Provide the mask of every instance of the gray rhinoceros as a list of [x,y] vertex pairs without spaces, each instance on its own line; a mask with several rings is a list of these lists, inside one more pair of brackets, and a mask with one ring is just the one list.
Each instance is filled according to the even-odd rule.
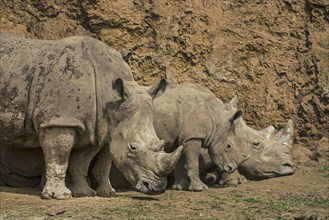
[[[259,180],[281,176],[291,175],[295,172],[295,167],[292,161],[291,154],[293,143],[294,128],[292,120],[290,119],[285,127],[278,131],[272,126],[270,126],[260,131],[253,129],[247,125],[243,118],[240,118],[235,121],[236,131],[236,140],[239,145],[245,147],[244,151],[247,151],[250,156],[248,160],[244,162],[238,167],[238,171],[245,177],[250,180]],[[217,173],[215,178],[213,176],[215,182],[219,180],[221,185],[228,184],[238,184],[241,177],[236,174],[225,174]],[[200,169],[201,173],[210,170],[216,169],[215,165],[210,159],[210,155],[205,151],[201,152],[200,160],[202,161]],[[237,109],[238,102],[238,98],[234,97],[227,105],[230,105],[232,108]],[[206,176],[206,173],[205,173],[201,176]]]
[[[166,140],[166,146],[167,150],[180,144],[185,145],[185,150],[183,155],[187,155],[193,165],[187,165],[188,169],[194,168],[194,176],[190,177],[191,171],[186,172],[184,169],[184,162],[180,161],[177,168],[174,173],[175,177],[174,188],[181,189],[188,189],[189,185],[189,181],[193,181],[194,177],[200,174],[205,183],[212,179],[212,183],[220,180],[222,184],[228,181],[237,182],[240,177],[236,177],[237,173],[231,174],[219,172],[214,175],[209,175],[208,179],[205,178],[209,170],[218,170],[217,166],[209,153],[209,149],[217,148],[216,144],[219,139],[223,137],[214,132],[221,128],[225,128],[225,120],[220,119],[228,112],[236,112],[238,100],[236,96],[228,103],[224,103],[214,96],[212,92],[206,88],[200,85],[190,84],[185,83],[183,84],[169,84],[166,93],[154,101],[155,113],[154,125],[158,136]],[[254,130],[246,124],[242,117],[234,120],[235,133],[233,139],[236,146],[239,147],[243,154],[251,156],[239,165],[238,170],[249,179],[260,179],[293,174],[295,169],[291,159],[291,150],[293,142],[293,125],[291,120],[289,120],[287,126],[277,133],[272,126],[260,131]],[[128,187],[124,180],[115,169],[111,178],[112,183],[118,187]],[[196,141],[199,141],[198,145],[190,147],[190,144]],[[210,119],[213,129],[209,129],[208,123]],[[212,134],[210,142],[204,141]],[[208,148],[200,148],[200,146],[206,146],[210,144]],[[200,183],[201,188],[207,188]],[[199,163],[197,156],[200,152]],[[215,139],[214,135],[218,135]]]
[[[166,141],[165,151],[170,152],[174,150],[181,145],[184,147],[181,159],[174,172],[175,182],[173,186],[174,189],[188,189],[194,191],[202,191],[208,187],[199,179],[199,165],[198,160],[201,148],[207,148],[212,161],[221,171],[231,173],[243,162],[249,158],[248,154],[241,153],[240,147],[235,140],[236,133],[235,122],[242,115],[241,111],[231,108],[226,109],[224,103],[202,86],[194,84],[169,84],[166,93],[154,101],[155,113],[154,125],[157,135]],[[187,171],[188,182],[181,176],[185,176]]]
[[[138,190],[144,193],[161,193],[165,188],[167,175],[171,172],[179,158],[182,151],[182,146],[170,154],[162,151],[164,142],[157,137],[153,125],[153,108],[152,99],[164,92],[167,83],[163,80],[157,85],[150,88],[147,92],[134,81],[130,68],[123,60],[118,52],[99,41],[89,37],[72,37],[56,41],[30,40],[11,36],[5,33],[0,33],[0,140],[2,152],[7,152],[17,147],[23,149],[41,147],[44,157],[46,182],[41,194],[43,198],[65,199],[71,196],[71,192],[65,185],[65,179],[67,168],[72,178],[73,184],[72,195],[88,196],[95,195],[95,191],[88,186],[86,179],[89,163],[96,154],[100,152],[100,159],[96,161],[95,176],[99,184],[97,191],[99,195],[109,195],[114,192],[108,180],[108,175],[111,162],[109,150],[113,161],[133,186]],[[29,169],[29,164],[21,164],[20,158],[14,157],[12,163],[20,164],[23,169]],[[0,158],[6,158],[5,154]],[[0,162],[5,163],[6,159]]]

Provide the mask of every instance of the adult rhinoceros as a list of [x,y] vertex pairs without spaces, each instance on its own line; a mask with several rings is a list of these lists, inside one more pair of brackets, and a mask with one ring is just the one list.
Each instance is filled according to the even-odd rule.
[[[289,120],[286,126],[279,131],[278,131],[272,126],[271,126],[259,131],[252,128],[247,125],[243,118],[240,118],[235,121],[236,131],[236,140],[239,145],[245,147],[244,151],[247,151],[251,158],[239,165],[238,171],[245,177],[250,180],[259,180],[281,176],[294,174],[295,168],[291,158],[291,152],[293,144],[293,139],[294,129],[292,120]],[[202,151],[200,158],[201,163],[200,172],[204,172],[207,170],[216,169],[215,164],[210,160],[210,156],[207,151]],[[239,184],[239,174],[226,174],[216,173],[217,177],[215,179],[219,180],[221,184]],[[232,108],[237,109],[238,102],[238,98],[234,97],[227,105],[230,105]],[[206,176],[205,172],[202,176]]]
[[[101,157],[100,162],[96,164],[96,178],[99,184],[97,191],[99,195],[110,195],[113,190],[107,179],[111,162],[108,155],[109,151],[114,162],[121,170],[134,187],[145,193],[158,193],[163,191],[165,187],[167,174],[171,172],[182,151],[181,147],[171,154],[167,154],[162,151],[163,142],[158,139],[153,126],[153,108],[152,99],[163,93],[166,87],[166,82],[162,81],[157,85],[149,89],[148,93],[134,81],[129,67],[121,58],[120,54],[103,43],[90,37],[72,37],[56,41],[29,40],[11,36],[5,33],[0,33],[0,74],[1,78],[0,91],[0,137],[1,149],[6,149],[7,152],[16,147],[25,148],[41,147],[45,159],[46,182],[42,192],[42,198],[67,199],[72,193],[65,185],[65,179],[67,167],[72,178],[73,186],[72,191],[73,195],[88,196],[96,194],[88,185],[86,179],[88,167],[91,159],[99,152]],[[9,163],[20,163],[21,159],[17,158]],[[0,158],[10,159],[2,154]],[[28,163],[23,169],[28,169]],[[2,159],[2,164],[7,161]]]

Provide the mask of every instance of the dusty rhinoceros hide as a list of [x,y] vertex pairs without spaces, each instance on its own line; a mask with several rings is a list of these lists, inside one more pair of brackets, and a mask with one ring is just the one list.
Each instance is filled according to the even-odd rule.
[[[202,86],[194,84],[184,83],[182,84],[169,84],[166,93],[155,101],[155,118],[154,122],[156,131],[159,137],[166,141],[166,150],[170,151],[181,143],[183,143],[185,150],[179,163],[174,172],[174,180],[173,187],[177,189],[186,189],[197,190],[198,188],[194,188],[197,184],[192,182],[199,182],[200,190],[207,188],[199,179],[199,174],[202,181],[208,185],[220,184],[221,185],[236,185],[244,182],[248,179],[258,180],[280,176],[293,174],[295,170],[291,157],[291,151],[293,143],[293,136],[294,130],[292,120],[288,121],[287,126],[280,131],[276,131],[274,127],[270,126],[263,130],[257,130],[253,129],[246,124],[242,117],[234,120],[235,131],[233,136],[231,137],[236,148],[245,155],[249,155],[249,158],[240,164],[236,163],[237,168],[244,176],[241,175],[236,172],[232,174],[222,173],[223,169],[218,170],[211,152],[218,155],[221,151],[215,151],[221,148],[221,142],[222,138],[221,133],[225,131],[226,124],[223,116],[229,117],[226,113],[228,108],[233,112],[237,110],[238,100],[236,96],[228,103],[224,103],[213,95],[210,90]],[[118,187],[126,187],[125,180],[118,174],[118,170],[114,170],[115,175],[110,177],[113,184]],[[230,163],[237,162],[240,158],[230,152],[226,152],[219,155],[231,155]],[[197,147],[190,144],[197,140],[202,140]],[[188,160],[186,161],[191,164],[184,167],[184,160]],[[207,121],[211,121],[212,126],[207,126]],[[207,105],[212,107],[206,108]]]
[[[30,40],[11,36],[5,33],[0,33],[0,74],[1,78],[0,91],[0,136],[1,148],[9,150],[14,147],[26,148],[41,147],[44,154],[46,183],[42,192],[42,198],[51,198],[64,199],[70,197],[72,191],[75,196],[91,196],[97,193],[89,187],[85,179],[91,159],[99,152],[99,159],[95,166],[95,175],[99,184],[97,191],[99,195],[111,196],[114,192],[108,180],[108,175],[112,158],[133,186],[144,193],[163,192],[167,173],[171,172],[181,153],[181,148],[171,154],[166,154],[161,150],[163,142],[158,139],[153,127],[153,113],[152,100],[164,92],[167,82],[163,81],[146,91],[134,81],[129,67],[118,52],[99,41],[89,37],[72,37],[56,41],[50,41]],[[2,163],[19,174],[29,176],[29,167],[20,160],[17,153],[12,160],[0,159]],[[73,186],[70,191],[64,184],[67,167],[72,178]],[[139,158],[148,153],[151,159],[146,161]],[[127,157],[127,151],[131,151],[134,157]],[[11,154],[1,155],[2,159]],[[150,172],[144,176],[143,172]]]

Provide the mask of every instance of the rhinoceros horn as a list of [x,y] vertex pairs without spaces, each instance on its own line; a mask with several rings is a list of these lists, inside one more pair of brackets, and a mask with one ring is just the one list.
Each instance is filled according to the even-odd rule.
[[272,126],[270,126],[262,130],[263,134],[264,135],[266,139],[270,139],[270,138],[276,131],[276,129]]
[[287,124],[285,128],[283,128],[280,132],[281,135],[279,137],[279,141],[281,141],[285,143],[287,143],[287,145],[291,148],[292,148],[293,142],[294,129],[292,120],[290,119],[289,119]]
[[183,148],[183,146],[179,146],[174,152],[170,153],[166,153],[163,151],[160,152],[157,159],[159,168],[159,174],[162,176],[166,176],[170,174],[174,169],[181,155]]

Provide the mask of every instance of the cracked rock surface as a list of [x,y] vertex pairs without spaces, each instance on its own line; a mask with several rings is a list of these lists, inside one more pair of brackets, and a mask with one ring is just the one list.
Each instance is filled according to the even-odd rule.
[[[313,150],[322,138],[329,137],[329,3],[323,0],[285,0],[281,1],[269,0],[220,1],[208,0],[174,1],[152,1],[133,0],[121,1],[91,0],[87,1],[39,0],[3,0],[0,4],[0,30],[31,38],[48,39],[57,39],[74,35],[90,35],[102,41],[121,52],[124,58],[132,68],[135,79],[144,85],[149,85],[168,73],[179,82],[195,82],[208,86],[221,100],[228,101],[237,93],[240,98],[240,108],[244,113],[244,117],[250,126],[259,129],[271,125],[281,128],[289,118],[293,119],[296,128],[295,141]],[[0,77],[6,67],[0,66]]]

